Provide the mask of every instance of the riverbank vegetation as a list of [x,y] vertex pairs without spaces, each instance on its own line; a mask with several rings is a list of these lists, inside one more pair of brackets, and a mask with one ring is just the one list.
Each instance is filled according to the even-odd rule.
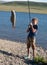
[[[9,11],[14,9],[16,12],[28,12],[29,11],[28,8],[28,2],[23,2],[25,1],[21,2],[23,1],[18,2],[20,1],[16,2],[18,1],[14,2],[9,2],[1,4],[0,5],[0,11]],[[30,10],[31,13],[36,13],[47,14],[47,3],[43,3],[33,2],[29,2]]]

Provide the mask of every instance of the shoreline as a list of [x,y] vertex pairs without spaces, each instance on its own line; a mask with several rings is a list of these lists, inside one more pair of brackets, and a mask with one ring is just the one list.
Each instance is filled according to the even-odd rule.
[[[24,44],[20,42],[15,42],[7,40],[0,39],[0,65],[28,65],[28,62],[31,63],[23,58],[23,57],[27,55],[27,53],[26,44],[24,42]],[[38,55],[45,58],[47,61],[47,50],[42,49],[42,47],[38,47],[36,48],[37,54]],[[31,56],[30,61],[33,57],[32,53],[33,55],[32,50],[32,49],[30,49]],[[38,65],[37,63],[36,65]]]
[[[29,11],[27,5],[26,7],[22,6],[10,6],[4,5],[0,5],[0,11],[8,11],[15,10],[17,12],[23,12],[28,13]],[[30,12],[33,13],[43,14],[47,14],[47,9],[42,9],[44,8],[40,9],[42,8],[38,9],[35,9],[33,6],[31,9],[30,7]]]

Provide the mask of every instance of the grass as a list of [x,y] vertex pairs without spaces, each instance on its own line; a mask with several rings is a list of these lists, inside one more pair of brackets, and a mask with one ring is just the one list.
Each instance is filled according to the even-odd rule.
[[[14,2],[3,3],[5,4],[3,5],[8,5],[12,6],[10,5],[15,6],[19,6],[17,5],[22,6],[28,6],[28,1],[26,2],[22,1],[24,2],[20,1],[16,2],[18,1]],[[29,2],[29,6],[32,7],[36,7],[47,8],[47,3],[41,3],[33,2]]]
[[[0,5],[0,11],[10,11],[14,9],[16,12],[29,12],[28,8],[28,2],[23,2],[25,1],[21,2],[23,1],[19,2],[14,2],[4,3]],[[29,3],[30,5],[30,12],[32,13],[36,13],[47,14],[47,3],[41,3],[31,2]]]
[[37,63],[41,62],[42,63],[47,63],[47,60],[42,57],[38,56],[39,57],[34,58],[35,62]]

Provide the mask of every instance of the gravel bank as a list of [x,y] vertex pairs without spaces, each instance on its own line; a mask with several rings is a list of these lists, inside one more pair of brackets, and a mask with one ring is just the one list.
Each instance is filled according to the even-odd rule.
[[[0,39],[0,65],[34,65],[31,63],[32,55],[32,49],[30,49],[31,53],[30,51],[31,55],[31,56],[30,60],[25,60],[24,57],[27,53],[26,51],[27,51],[26,47],[26,43],[15,42],[7,40],[4,40]],[[37,47],[37,55],[41,56],[47,59],[47,50],[42,49],[41,47]],[[36,63],[36,65],[37,65],[37,64]]]

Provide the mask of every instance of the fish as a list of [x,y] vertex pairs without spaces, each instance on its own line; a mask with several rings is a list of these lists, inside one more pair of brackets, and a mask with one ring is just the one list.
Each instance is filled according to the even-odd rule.
[[15,10],[11,10],[11,13],[10,20],[12,24],[12,28],[15,28],[16,26],[16,15]]

